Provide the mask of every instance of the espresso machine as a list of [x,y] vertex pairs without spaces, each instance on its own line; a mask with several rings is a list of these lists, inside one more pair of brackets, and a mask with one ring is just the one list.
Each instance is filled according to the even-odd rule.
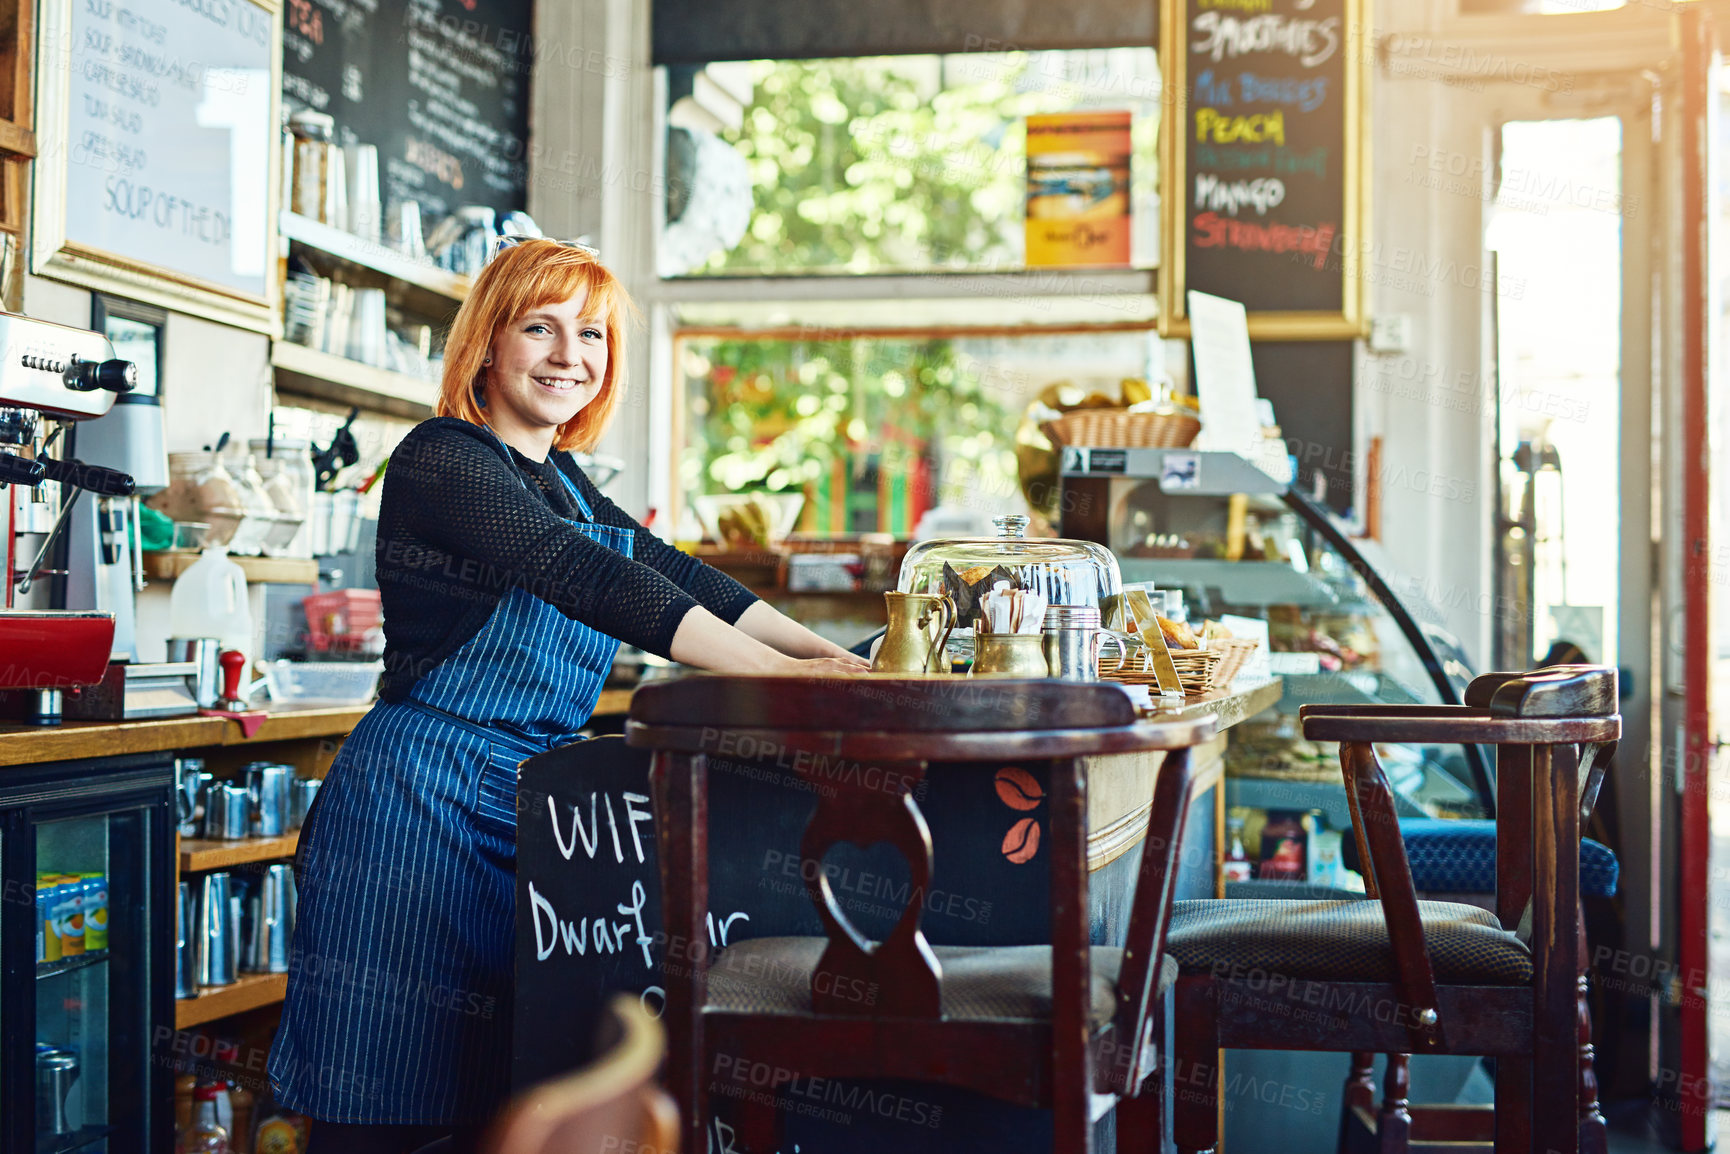
[[[62,692],[102,683],[115,652],[117,606],[100,605],[94,582],[71,581],[73,564],[87,564],[69,538],[80,505],[97,514],[90,522],[100,542],[97,554],[120,556],[119,539],[127,535],[126,525],[112,516],[117,501],[131,497],[136,485],[128,473],[79,461],[69,450],[76,424],[104,416],[137,382],[136,366],[115,356],[111,343],[99,333],[0,312],[0,488],[5,491],[7,578],[0,618],[0,705],[11,719],[50,725],[61,719]],[[130,598],[125,606],[130,630]]]

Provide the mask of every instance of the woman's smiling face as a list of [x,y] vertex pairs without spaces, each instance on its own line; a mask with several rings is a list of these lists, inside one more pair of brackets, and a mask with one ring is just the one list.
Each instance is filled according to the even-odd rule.
[[536,308],[502,328],[494,339],[485,373],[485,418],[507,443],[534,459],[544,460],[561,425],[571,420],[599,395],[610,358],[604,316],[588,314],[586,291],[566,301]]

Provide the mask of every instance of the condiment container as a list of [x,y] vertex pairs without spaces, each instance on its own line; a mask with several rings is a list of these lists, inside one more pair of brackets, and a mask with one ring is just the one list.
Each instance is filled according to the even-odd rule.
[[290,208],[296,214],[329,223],[329,189],[333,175],[332,155],[339,155],[334,144],[335,121],[329,114],[303,110],[289,118],[289,128],[294,144]]

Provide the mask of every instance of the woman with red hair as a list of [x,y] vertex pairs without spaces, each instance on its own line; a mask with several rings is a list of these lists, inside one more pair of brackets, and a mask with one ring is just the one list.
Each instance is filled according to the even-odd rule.
[[449,1131],[465,1149],[508,1095],[513,954],[516,764],[568,740],[588,721],[620,641],[709,671],[835,674],[864,671],[867,663],[780,615],[731,579],[660,541],[598,492],[569,454],[596,445],[623,395],[625,292],[589,250],[546,239],[505,246],[478,278],[449,332],[438,416],[414,428],[393,453],[384,479],[376,559],[387,641],[380,699],[345,742],[300,836],[299,906],[286,1003],[268,1069],[279,1104],[314,1117],[312,1153],[409,1151]]

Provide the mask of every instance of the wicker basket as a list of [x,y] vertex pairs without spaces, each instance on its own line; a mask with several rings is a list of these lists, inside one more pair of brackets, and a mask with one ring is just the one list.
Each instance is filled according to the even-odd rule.
[[[1180,684],[1186,696],[1202,696],[1213,688],[1216,673],[1223,656],[1218,650],[1173,650],[1169,652]],[[1100,659],[1099,668],[1101,678],[1126,684],[1157,685],[1157,677],[1150,660],[1144,659],[1146,650],[1142,650],[1128,660]]]
[[1228,692],[1236,675],[1249,658],[1259,647],[1259,641],[1246,639],[1215,639],[1209,643],[1211,648],[1222,655],[1220,662],[1213,672],[1213,688]]
[[1192,443],[1201,428],[1199,418],[1187,412],[1135,413],[1118,410],[1091,409],[1073,411],[1044,424],[1041,428],[1056,447],[1075,446],[1111,448],[1184,448]]

